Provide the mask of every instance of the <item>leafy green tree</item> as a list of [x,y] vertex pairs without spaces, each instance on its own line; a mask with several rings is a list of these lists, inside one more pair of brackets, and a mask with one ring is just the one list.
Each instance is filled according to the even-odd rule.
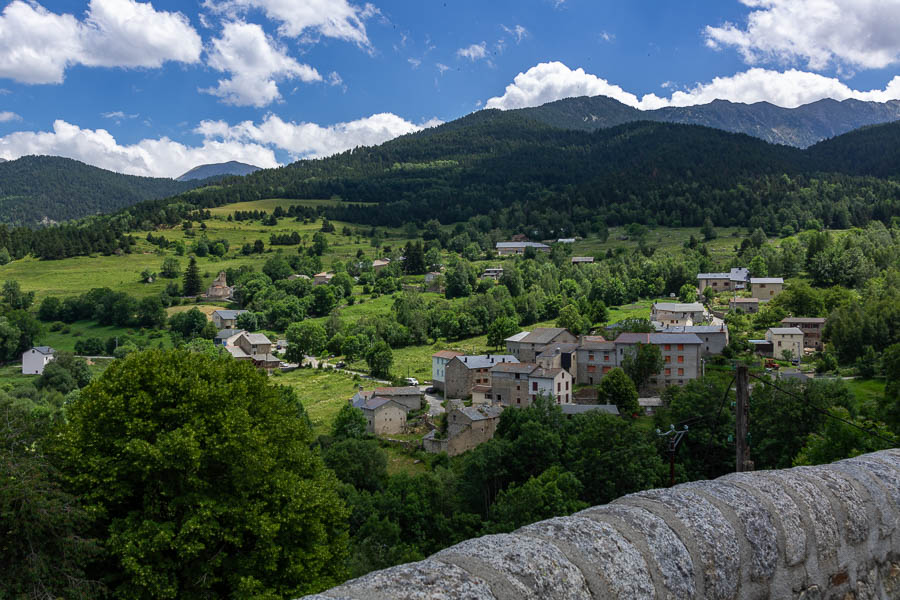
[[58,320],[60,316],[62,303],[58,297],[48,296],[42,300],[38,310],[38,317],[41,321],[50,322]]
[[175,257],[167,257],[163,262],[160,271],[160,275],[165,278],[172,279],[176,279],[181,271],[180,263]]
[[415,275],[426,273],[427,268],[423,243],[419,241],[414,242],[410,241],[405,245],[404,254],[405,259],[403,263],[403,268],[405,273]]
[[183,294],[186,296],[196,296],[201,292],[202,286],[199,270],[195,257],[192,256],[184,273],[183,280]]
[[370,371],[373,376],[385,379],[390,379],[390,370],[393,363],[393,355],[390,347],[385,341],[377,341],[369,350],[366,354],[366,361]]
[[491,507],[489,531],[494,533],[509,532],[520,527],[537,521],[554,517],[568,515],[588,507],[588,504],[579,499],[583,486],[574,475],[558,466],[554,466],[520,485],[512,484],[507,489],[500,492]]
[[338,291],[340,297],[351,298],[354,282],[351,276],[346,272],[340,272],[335,274],[331,281],[329,283],[334,289]]
[[708,215],[705,219],[701,228],[701,233],[704,237],[704,241],[710,241],[716,238],[718,235],[715,229],[711,219]]
[[508,316],[502,316],[495,319],[488,328],[487,337],[487,342],[489,346],[498,348],[502,346],[506,338],[510,337],[519,331],[519,327],[515,318]]
[[695,286],[689,283],[685,283],[679,290],[679,298],[681,302],[688,303],[692,303],[697,301],[698,297],[697,290]]
[[328,248],[327,238],[323,232],[316,232],[313,236],[311,250],[312,254],[316,256],[323,256]]
[[337,305],[337,299],[333,287],[328,285],[321,285],[314,288],[312,294],[313,299],[312,310],[315,314],[322,316],[329,314],[333,308]]
[[292,274],[292,268],[281,254],[277,254],[265,262],[262,271],[273,281],[285,279]]
[[176,332],[186,339],[190,339],[199,336],[208,322],[206,315],[197,308],[193,306],[190,310],[173,314],[169,319],[169,326],[171,330]]
[[256,313],[247,311],[247,312],[239,314],[236,320],[236,328],[252,332],[255,331],[259,328],[259,320]]
[[47,598],[81,598],[102,597],[104,590],[100,582],[86,575],[86,565],[100,554],[100,544],[90,534],[88,514],[78,498],[65,490],[61,483],[59,474],[46,454],[43,442],[48,433],[48,420],[27,411],[0,391],[0,482],[0,532],[0,554],[3,558],[3,575],[0,579],[0,597],[28,599]]
[[139,326],[150,328],[159,328],[163,327],[166,321],[166,312],[159,298],[153,297],[142,298],[138,303],[137,308],[136,321]]
[[382,488],[388,477],[386,453],[378,447],[378,443],[374,440],[363,440],[356,436],[341,436],[345,439],[340,439],[326,448],[323,452],[323,459],[326,465],[334,471],[339,480],[354,486],[357,490],[366,490],[370,492],[374,492]]
[[352,361],[361,356],[365,348],[364,342],[356,335],[347,335],[342,342],[340,354],[344,355],[347,361]]
[[11,257],[6,247],[0,247],[0,266],[6,265],[11,261]]
[[342,406],[335,418],[332,426],[331,435],[337,439],[361,439],[366,436],[367,422],[362,410],[352,406],[349,403]]
[[623,369],[617,367],[612,369],[602,378],[598,387],[598,395],[600,403],[616,405],[621,416],[630,416],[638,413],[640,409],[638,401],[638,392],[632,379],[627,375]]
[[829,412],[833,415],[854,424],[850,425],[836,419],[827,418],[821,432],[815,432],[808,435],[802,448],[794,460],[794,465],[812,465],[825,464],[867,453],[894,447],[897,445],[897,438],[884,423],[871,421],[865,418],[854,418],[845,407],[832,407]]
[[67,421],[54,441],[54,450],[74,494],[79,495],[94,519],[93,528],[106,538],[107,562],[100,566],[116,598],[298,597],[343,581],[347,546],[346,513],[336,491],[336,480],[310,448],[312,432],[275,386],[247,362],[213,359],[198,353],[154,350],[133,354],[112,365],[67,408]]
[[6,280],[3,285],[0,295],[5,303],[13,310],[26,310],[30,307],[34,300],[35,292],[23,292],[17,280]]
[[286,354],[287,360],[301,364],[305,356],[317,356],[324,350],[328,339],[324,327],[318,323],[310,321],[291,324],[286,333],[286,339],[288,343]]
[[560,310],[555,326],[564,328],[576,335],[588,332],[591,325],[590,320],[582,316],[577,307],[573,304],[568,304]]
[[622,368],[625,372],[632,380],[639,391],[650,379],[650,378],[660,373],[664,366],[664,362],[659,346],[652,344],[646,344],[638,343],[632,349],[625,351],[625,356],[622,362]]
[[768,277],[768,268],[765,260],[762,255],[757,255],[749,262],[749,271],[753,277]]

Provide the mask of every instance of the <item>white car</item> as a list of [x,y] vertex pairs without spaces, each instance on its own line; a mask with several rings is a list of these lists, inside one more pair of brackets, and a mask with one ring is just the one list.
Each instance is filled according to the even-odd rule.
[[415,378],[411,377],[407,377],[405,380],[408,385],[413,386],[418,386],[419,384],[418,380]]

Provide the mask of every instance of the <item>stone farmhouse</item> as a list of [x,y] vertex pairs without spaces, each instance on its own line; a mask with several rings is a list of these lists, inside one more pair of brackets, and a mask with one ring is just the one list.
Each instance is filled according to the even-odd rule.
[[698,284],[698,288],[701,294],[708,287],[712,288],[714,292],[729,291],[734,291],[746,289],[747,284],[749,277],[749,269],[745,268],[732,268],[729,272],[707,273],[701,273],[697,275]]
[[496,251],[499,256],[522,255],[525,253],[526,248],[533,247],[536,251],[549,252],[551,248],[547,245],[542,243],[523,241],[519,241],[515,242],[496,242]]
[[733,312],[740,312],[748,314],[754,314],[759,312],[759,308],[760,300],[757,298],[734,297],[729,300],[729,310]]
[[728,329],[723,323],[719,325],[703,325],[666,327],[659,330],[660,333],[686,334],[695,334],[702,342],[701,352],[703,356],[720,355],[729,342],[729,334]]
[[455,407],[447,415],[447,430],[446,437],[441,440],[436,431],[432,431],[423,438],[423,444],[426,451],[435,453],[444,452],[451,456],[455,456],[472,449],[493,438],[503,408],[499,406],[481,406],[479,407]]
[[236,319],[242,314],[250,312],[246,310],[229,310],[221,309],[213,312],[211,316],[212,321],[218,329],[234,329],[236,326]]
[[535,362],[537,355],[544,351],[550,344],[574,343],[578,341],[577,337],[564,328],[537,328],[530,332],[524,331],[505,340],[507,351],[521,362]]
[[568,404],[573,402],[573,378],[564,368],[545,368],[535,363],[502,363],[494,366],[491,370],[491,399],[494,403],[505,406],[528,407],[539,394],[553,398],[557,404]]
[[274,369],[280,367],[280,359],[271,354],[272,343],[264,334],[244,332],[235,341],[235,349],[240,351],[240,353],[233,352],[231,347],[225,347],[235,358],[242,359],[248,359],[252,361],[256,367],[268,370]]
[[781,359],[785,351],[791,351],[791,358],[798,359],[803,356],[804,340],[804,332],[800,329],[796,327],[783,327],[781,328],[769,328],[766,332],[766,341],[772,344],[772,355],[774,358]]
[[407,413],[406,408],[391,399],[375,396],[367,398],[359,398],[351,402],[352,406],[360,409],[367,420],[367,433],[375,435],[387,435],[404,433],[406,426],[406,417]]
[[462,399],[470,396],[472,388],[477,385],[491,385],[491,368],[498,363],[520,362],[515,356],[509,355],[468,355],[456,356],[447,363],[444,374],[444,399]]
[[230,300],[233,296],[234,288],[227,285],[226,273],[222,270],[218,275],[210,287],[209,287],[204,295],[205,298],[213,300]]
[[584,336],[576,349],[576,383],[584,385],[593,385],[599,382],[602,377],[618,364],[616,356],[615,343],[607,340],[601,336]]
[[703,324],[707,321],[709,316],[703,305],[699,303],[654,303],[651,310],[651,321],[660,323],[664,326],[687,326]]
[[376,273],[380,271],[386,267],[391,263],[391,258],[381,258],[379,259],[375,259],[372,264],[373,269]]
[[783,291],[784,283],[783,278],[779,277],[773,278],[750,278],[750,284],[753,295],[764,302],[770,300],[775,297]]
[[504,271],[502,267],[490,267],[485,269],[481,277],[483,279],[492,279],[497,282],[502,276]]
[[226,348],[231,347],[235,347],[237,339],[243,334],[248,333],[244,330],[238,329],[221,329],[216,335],[214,339],[214,345],[221,346]]
[[702,349],[703,343],[697,335],[692,333],[621,333],[615,341],[617,366],[622,364],[627,353],[633,352],[638,344],[653,344],[660,347],[664,363],[663,368],[657,376],[650,379],[650,385],[657,386],[682,385],[691,380],[699,378],[703,374]]
[[395,402],[404,408],[406,412],[415,411],[419,410],[423,407],[424,401],[424,394],[418,387],[383,387],[368,391],[359,390],[351,399],[351,403],[355,404],[359,401],[365,401],[375,397],[386,398]]
[[536,356],[535,361],[538,365],[548,369],[555,368],[561,368],[567,370],[574,380],[577,374],[577,363],[576,356],[578,343],[561,343],[547,345],[545,349]]
[[443,350],[432,354],[432,384],[435,389],[443,392],[445,388],[445,372],[447,364],[455,357],[464,355],[463,353],[451,350]]
[[322,272],[314,275],[313,279],[313,283],[315,286],[328,284],[334,276],[334,273]]
[[37,346],[23,353],[22,358],[22,367],[21,371],[23,375],[42,375],[47,364],[56,358],[56,350],[48,346]]
[[803,342],[804,348],[810,348],[816,351],[820,351],[824,350],[823,334],[826,318],[785,317],[780,323],[785,327],[793,327],[801,329],[804,335]]

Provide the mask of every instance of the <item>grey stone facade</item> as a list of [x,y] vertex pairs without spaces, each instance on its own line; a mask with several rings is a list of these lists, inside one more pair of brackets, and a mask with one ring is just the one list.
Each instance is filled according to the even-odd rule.
[[513,355],[465,355],[455,357],[448,362],[444,371],[444,399],[461,399],[468,398],[471,394],[472,388],[477,385],[491,385],[491,369],[494,365],[509,362],[519,362]]
[[371,573],[307,600],[443,599],[500,600],[515,599],[669,599],[698,598],[732,600],[770,599],[841,600],[900,599],[900,451],[895,449],[865,455],[824,466],[728,475],[718,479],[628,495],[610,504],[527,526],[511,534],[491,535],[462,542],[424,560]]

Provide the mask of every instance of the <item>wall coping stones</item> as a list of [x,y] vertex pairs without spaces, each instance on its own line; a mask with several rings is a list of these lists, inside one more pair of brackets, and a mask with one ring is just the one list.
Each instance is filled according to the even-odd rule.
[[892,449],[856,457],[829,465],[728,475],[713,481],[696,482],[628,495],[610,504],[526,526],[511,534],[491,535],[462,542],[424,560],[377,571],[306,599],[313,600],[488,600],[541,599],[558,600],[655,598],[666,599],[697,598],[743,600],[768,598],[865,600],[900,598],[900,450]]

